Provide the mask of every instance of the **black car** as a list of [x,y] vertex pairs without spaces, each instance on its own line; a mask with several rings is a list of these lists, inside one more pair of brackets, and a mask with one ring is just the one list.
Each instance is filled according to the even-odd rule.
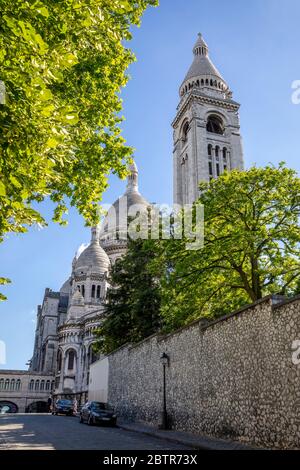
[[72,401],[70,400],[64,399],[60,399],[56,401],[53,408],[52,414],[56,415],[61,414],[72,416],[74,413],[74,406]]
[[113,410],[109,409],[108,405],[105,403],[94,401],[90,401],[85,404],[82,408],[80,412],[80,421],[81,423],[85,422],[90,425],[101,424],[108,424],[114,426],[116,425],[117,417]]

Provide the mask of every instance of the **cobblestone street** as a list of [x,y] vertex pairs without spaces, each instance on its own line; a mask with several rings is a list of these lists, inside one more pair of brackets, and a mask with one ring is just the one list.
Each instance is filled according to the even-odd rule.
[[97,427],[80,424],[78,418],[74,417],[29,414],[27,415],[19,415],[6,415],[0,416],[0,450],[90,450],[183,450],[187,450],[187,447],[161,439],[130,431],[108,427]]

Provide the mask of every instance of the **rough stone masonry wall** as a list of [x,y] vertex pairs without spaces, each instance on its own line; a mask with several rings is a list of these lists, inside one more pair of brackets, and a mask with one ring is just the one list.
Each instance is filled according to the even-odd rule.
[[300,366],[292,363],[292,343],[300,337],[300,299],[296,298],[289,302],[275,305],[269,297],[262,301],[206,327],[197,322],[171,335],[164,337],[153,336],[134,347],[124,347],[109,355],[109,393],[108,400],[117,410],[119,414],[127,419],[144,421],[156,425],[161,422],[163,377],[160,357],[163,352],[168,352],[170,363],[166,371],[167,405],[173,428],[241,441],[259,446],[278,448],[300,448]]

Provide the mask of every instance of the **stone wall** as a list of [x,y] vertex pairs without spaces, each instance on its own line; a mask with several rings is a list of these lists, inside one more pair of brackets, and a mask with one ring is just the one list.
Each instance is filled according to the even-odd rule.
[[124,418],[158,425],[161,421],[163,390],[163,368],[160,362],[161,353],[166,352],[170,359],[166,372],[167,409],[173,428],[241,441],[259,446],[277,448],[300,448],[300,367],[296,348],[300,346],[300,319],[300,297],[291,301],[278,303],[279,299],[268,297],[257,303],[207,326],[200,321],[165,337],[153,336],[133,347],[126,346],[109,355],[109,367],[108,400]]

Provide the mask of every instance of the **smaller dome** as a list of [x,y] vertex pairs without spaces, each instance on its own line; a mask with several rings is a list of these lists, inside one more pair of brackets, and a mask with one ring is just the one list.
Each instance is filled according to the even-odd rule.
[[65,282],[60,289],[60,294],[63,295],[69,295],[71,290],[71,280],[69,277]]
[[128,218],[130,215],[130,208],[136,216],[135,212],[147,212],[151,204],[140,194],[138,187],[138,169],[136,163],[134,162],[128,167],[129,173],[127,180],[127,187],[125,193],[114,202],[110,208],[102,224],[100,235],[100,241],[102,242],[111,239],[115,239],[117,233],[124,235],[125,233],[127,236]]
[[86,273],[89,269],[90,270],[95,273],[104,273],[108,271],[110,265],[110,261],[107,255],[99,243],[99,227],[92,227],[92,237],[91,242],[87,248],[83,251],[74,264],[74,268],[75,272],[82,272]]

